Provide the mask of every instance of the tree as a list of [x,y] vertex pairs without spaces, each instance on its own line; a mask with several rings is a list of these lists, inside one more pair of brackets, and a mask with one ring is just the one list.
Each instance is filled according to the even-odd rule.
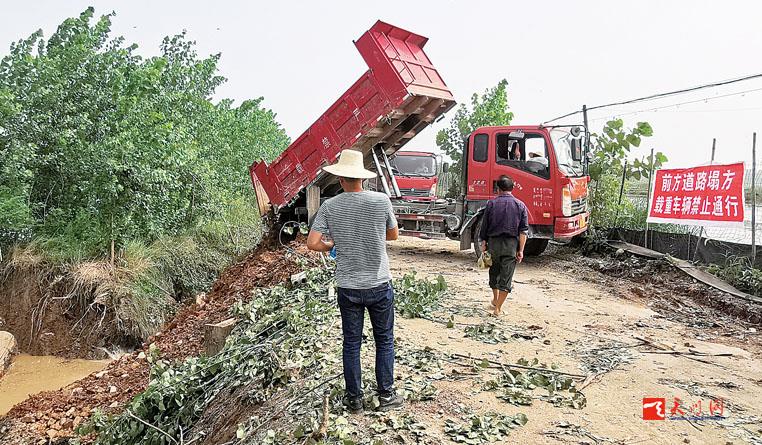
[[474,93],[471,98],[470,108],[462,103],[450,121],[449,127],[439,131],[436,138],[437,146],[454,161],[451,171],[452,176],[457,179],[451,182],[455,187],[450,186],[450,193],[457,195],[461,193],[460,187],[462,183],[459,179],[462,172],[462,156],[465,139],[478,127],[490,125],[509,125],[513,117],[513,113],[508,111],[507,90],[508,81],[503,79],[494,87],[487,90],[481,95]]
[[638,221],[644,217],[626,199],[620,205],[619,200],[620,186],[623,177],[627,180],[649,179],[651,169],[659,169],[668,159],[662,152],[657,152],[652,156],[633,157],[631,150],[640,146],[642,139],[653,136],[653,128],[646,122],[639,122],[631,129],[626,129],[621,119],[615,119],[607,122],[600,134],[591,133],[592,157],[589,167],[589,174],[593,182],[590,199],[591,219],[598,227],[611,227],[619,224],[618,217],[622,217],[629,221]]
[[94,20],[94,8],[89,8],[77,17],[66,19],[46,41],[40,30],[11,46],[10,53],[0,63],[0,234],[31,230],[35,236],[67,236],[93,254],[104,254],[112,242],[118,245],[130,239],[152,240],[164,235],[173,235],[220,217],[220,207],[233,198],[252,195],[246,166],[259,158],[272,159],[288,145],[288,139],[272,112],[261,107],[261,98],[234,107],[229,99],[215,104],[209,99],[226,79],[218,74],[219,54],[201,58],[184,33],[163,39],[160,56],[144,58],[137,54],[137,45],[126,45],[123,38],[110,38],[112,13]]
[[[601,134],[591,134],[591,144],[593,148],[593,158],[590,164],[590,175],[592,180],[596,181],[600,179],[604,172],[611,168],[618,169],[621,173],[627,159],[632,158],[631,149],[639,147],[644,137],[649,137],[653,136],[653,130],[648,122],[637,122],[634,128],[628,131],[624,127],[622,119],[614,119],[606,123]],[[662,152],[656,152],[652,160],[650,156],[632,159],[627,162],[627,170],[625,174],[628,179],[635,179],[648,178],[651,166],[655,169],[660,168],[663,163],[668,160]]]

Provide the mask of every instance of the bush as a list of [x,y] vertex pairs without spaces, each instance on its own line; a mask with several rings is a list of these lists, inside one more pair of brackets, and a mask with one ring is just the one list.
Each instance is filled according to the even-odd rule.
[[744,257],[729,256],[724,266],[716,265],[712,265],[708,266],[707,270],[740,290],[755,296],[762,296],[762,270],[753,267],[749,259]]

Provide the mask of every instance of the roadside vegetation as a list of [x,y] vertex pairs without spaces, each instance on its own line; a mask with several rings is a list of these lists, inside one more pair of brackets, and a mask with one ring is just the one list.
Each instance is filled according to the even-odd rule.
[[719,265],[711,264],[707,269],[708,271],[740,290],[747,293],[758,297],[762,297],[762,271],[757,268],[753,267],[749,258],[745,257],[729,256],[724,265]]
[[[111,318],[126,332],[140,339],[156,332],[179,301],[207,289],[224,266],[260,238],[260,223],[246,168],[254,159],[272,159],[288,145],[288,138],[271,111],[262,107],[262,97],[236,104],[229,100],[211,100],[217,88],[227,80],[218,71],[219,54],[201,57],[184,33],[163,39],[158,57],[141,57],[137,46],[110,34],[114,13],[98,17],[90,7],[78,17],[66,19],[48,39],[39,31],[11,45],[10,52],[0,63],[0,247],[4,285],[20,286],[35,280],[41,282],[44,295],[69,299],[83,311],[96,311]],[[4,296],[24,291],[3,288]]]
[[[151,380],[147,389],[128,404],[123,413],[115,416],[97,414],[78,431],[82,434],[97,433],[97,444],[116,444],[220,443],[236,438],[239,443],[272,444],[295,440],[301,443],[375,444],[387,442],[375,440],[353,441],[353,431],[343,416],[340,342],[334,293],[333,267],[307,269],[306,282],[291,288],[282,285],[255,290],[253,298],[234,306],[233,315],[239,320],[222,351],[215,355],[189,358],[177,366],[164,359],[160,350],[151,347],[147,358],[151,364]],[[446,292],[446,285],[441,276],[435,281],[416,278],[414,273],[394,282],[396,292],[407,304],[396,308],[401,315],[411,318],[420,317],[434,309]],[[407,400],[420,400],[434,395],[432,385],[406,380],[400,384]],[[374,391],[368,386],[366,403],[369,407],[378,406],[378,401],[371,397]],[[239,401],[230,406],[230,399]],[[282,418],[286,410],[290,415]]]
[[[591,133],[591,141],[592,159],[588,170],[591,178],[590,199],[591,223],[600,229],[615,227],[621,227],[623,222],[632,227],[640,227],[645,225],[646,213],[645,208],[637,206],[626,198],[630,181],[649,177],[650,171],[658,169],[668,160],[662,152],[655,152],[653,156],[634,156],[633,151],[639,147],[644,139],[653,136],[653,128],[646,122],[638,122],[629,130],[621,119],[614,119],[607,122],[600,133]],[[625,190],[621,189],[623,177],[625,181]],[[620,192],[624,197],[620,203]]]

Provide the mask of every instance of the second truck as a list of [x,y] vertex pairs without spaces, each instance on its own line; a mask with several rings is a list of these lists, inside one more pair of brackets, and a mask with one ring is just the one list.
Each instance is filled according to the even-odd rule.
[[525,252],[529,256],[543,252],[549,240],[567,241],[586,230],[589,217],[587,201],[589,180],[583,151],[585,131],[578,126],[514,126],[477,128],[464,142],[461,171],[457,186],[463,192],[454,200],[421,199],[400,187],[391,157],[418,133],[456,105],[453,96],[423,50],[427,38],[379,21],[354,43],[370,68],[322,115],[273,162],[254,162],[249,169],[261,211],[273,210],[281,220],[310,221],[323,200],[342,192],[336,178],[323,172],[321,167],[334,163],[343,149],[354,149],[363,153],[367,168],[378,173],[376,183],[392,200],[402,235],[431,239],[447,238],[459,241],[461,250],[473,248],[478,253],[480,242],[478,236],[482,211],[487,201],[497,195],[496,180],[503,174],[511,176],[516,184],[513,194],[526,203],[529,210],[530,233]]

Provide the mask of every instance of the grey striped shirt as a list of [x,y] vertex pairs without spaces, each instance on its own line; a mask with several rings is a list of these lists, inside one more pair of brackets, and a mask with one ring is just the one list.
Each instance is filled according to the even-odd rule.
[[333,238],[336,249],[336,278],[339,288],[358,289],[368,289],[377,287],[389,281],[391,277],[386,249],[386,230],[394,228],[397,224],[389,198],[385,194],[370,191],[344,192],[324,202],[315,217],[311,229]]

